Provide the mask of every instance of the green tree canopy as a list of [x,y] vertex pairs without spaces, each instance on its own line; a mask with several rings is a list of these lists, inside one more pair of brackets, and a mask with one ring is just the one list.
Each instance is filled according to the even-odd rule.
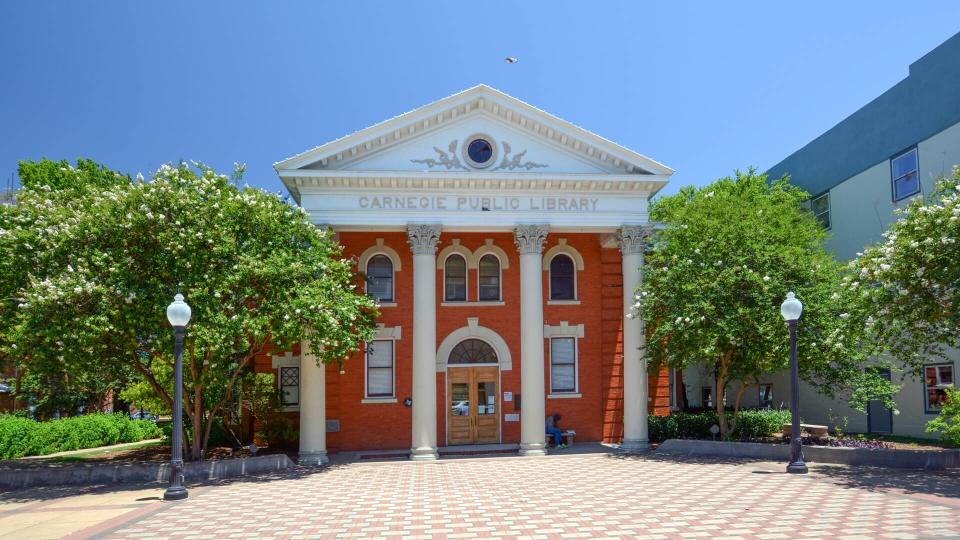
[[[716,181],[705,188],[684,187],[678,194],[653,201],[650,217],[664,226],[654,237],[636,307],[648,330],[647,350],[654,363],[664,363],[676,369],[703,365],[716,375],[716,410],[723,411],[728,383],[738,381],[742,384],[732,403],[736,412],[746,389],[759,383],[760,376],[785,369],[789,362],[789,336],[779,308],[788,291],[793,291],[805,306],[799,325],[799,356],[801,376],[829,396],[846,392],[860,409],[868,398],[891,394],[894,388],[873,373],[862,370],[869,352],[862,339],[862,316],[854,310],[853,293],[842,285],[842,268],[823,247],[825,233],[812,215],[801,208],[808,195],[782,178],[768,183],[766,176],[750,171]],[[726,425],[725,415],[719,414],[722,435],[726,435],[736,427]]]
[[[370,299],[355,291],[351,268],[328,233],[312,224],[306,212],[256,188],[239,188],[207,166],[163,165],[150,181],[132,180],[99,167],[89,169],[114,182],[82,182],[83,189],[63,189],[88,171],[64,167],[65,179],[26,181],[14,204],[0,209],[0,244],[3,299],[0,308],[0,352],[23,359],[31,370],[43,372],[96,370],[103,364],[131,365],[169,406],[173,388],[155,367],[172,365],[172,332],[164,312],[176,292],[182,292],[194,311],[185,342],[184,408],[192,426],[191,451],[197,458],[207,439],[215,417],[232,401],[237,378],[250,369],[254,356],[273,345],[284,350],[307,338],[321,362],[342,361],[371,336],[377,309]],[[49,165],[26,164],[21,170],[51,171]]]
[[944,346],[956,347],[960,342],[960,213],[960,167],[954,167],[951,177],[939,178],[933,193],[928,198],[916,197],[906,208],[897,210],[900,217],[884,235],[883,241],[866,249],[863,254],[850,264],[853,272],[846,282],[848,290],[856,294],[873,316],[867,320],[872,334],[897,361],[915,369],[931,356],[944,356]]

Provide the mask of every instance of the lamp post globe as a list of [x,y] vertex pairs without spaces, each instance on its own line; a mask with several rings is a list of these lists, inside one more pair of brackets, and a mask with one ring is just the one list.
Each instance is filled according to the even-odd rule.
[[182,358],[185,329],[190,320],[192,312],[190,307],[184,300],[183,295],[178,293],[166,311],[167,318],[174,330],[175,344],[175,350],[173,412],[173,424],[171,442],[171,452],[170,483],[164,494],[164,500],[181,500],[188,497],[188,491],[184,485],[183,462],[182,454],[183,446],[182,436],[183,430],[182,407]]
[[803,459],[801,431],[799,408],[799,374],[797,354],[797,325],[803,309],[803,305],[793,292],[788,292],[785,300],[781,305],[781,314],[787,324],[790,335],[790,371],[791,393],[791,408],[792,424],[790,446],[790,462],[787,467],[787,472],[803,474],[809,472]]

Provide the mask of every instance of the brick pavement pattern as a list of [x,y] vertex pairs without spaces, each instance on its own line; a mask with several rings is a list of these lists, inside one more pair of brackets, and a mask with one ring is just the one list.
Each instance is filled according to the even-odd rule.
[[270,479],[237,482],[211,488],[107,535],[111,538],[465,538],[488,537],[517,538],[830,538],[835,539],[960,537],[960,506],[955,498],[916,497],[869,487],[844,485],[815,474],[800,476],[783,473],[781,464],[695,461],[595,454],[538,458],[509,457],[444,460],[432,463],[392,462],[359,462],[331,466],[319,471],[302,468]]

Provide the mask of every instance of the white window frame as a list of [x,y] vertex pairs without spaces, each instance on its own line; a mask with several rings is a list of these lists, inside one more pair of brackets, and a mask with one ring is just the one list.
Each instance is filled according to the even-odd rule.
[[[819,219],[821,215],[826,215],[826,230],[832,230],[832,219],[830,191],[827,191],[810,198],[810,209],[814,216],[823,225],[823,221]],[[826,198],[827,204],[827,209],[823,212],[817,213],[815,210],[815,201],[822,198]]]
[[[909,198],[921,192],[921,188],[919,175],[919,157],[918,148],[915,146],[890,158],[891,190],[892,201],[895,203]],[[915,153],[915,158],[916,168],[904,175],[898,177],[894,177],[894,162],[911,153]],[[896,182],[910,176],[911,172],[917,177],[917,187],[916,191],[897,197]]]
[[[379,298],[377,300],[382,307],[391,307],[396,306],[396,274],[397,272],[396,263],[389,253],[382,251],[378,251],[371,254],[365,263],[364,272],[366,276],[369,276],[368,267],[373,258],[381,255],[387,258],[391,264],[391,300],[388,302],[380,302]],[[365,294],[369,295],[368,287],[369,283],[369,279],[364,279],[364,290]]]
[[[950,362],[943,362],[923,365],[922,381],[923,389],[924,411],[928,414],[939,414],[941,409],[931,407],[929,399],[929,390],[934,389],[943,389],[956,385],[956,370],[954,364]],[[926,372],[928,368],[936,368],[937,377],[937,385],[930,387],[927,382]],[[950,368],[952,382],[949,384],[943,384],[941,381],[940,369],[945,367]]]
[[[376,338],[365,344],[364,355],[364,398],[361,403],[381,403],[383,402],[396,403],[396,373],[397,369],[396,360],[396,339],[392,338],[380,339]],[[369,368],[369,356],[368,347],[379,341],[391,343],[391,395],[370,395],[368,378]]]
[[[572,334],[568,335],[554,335],[549,337],[549,368],[550,376],[549,387],[550,391],[548,397],[552,398],[565,397],[581,397],[579,383],[579,338],[575,335]],[[553,339],[569,339],[573,340],[574,390],[555,390],[553,382]]]
[[[287,365],[289,366],[280,366],[277,370],[277,378],[278,388],[280,392],[281,407],[285,409],[290,408],[299,408],[300,404],[300,399],[301,375],[299,366]],[[297,373],[297,401],[294,403],[287,402],[283,399],[285,398],[283,379],[283,374],[284,370],[295,370]]]
[[[276,355],[272,356],[271,368],[276,372],[274,374],[278,392],[281,392],[281,411],[287,412],[299,410],[299,399],[297,405],[284,405],[282,401],[283,398],[282,393],[281,376],[280,369],[285,368],[294,367],[299,369],[301,366],[301,360],[299,356],[294,356],[292,352],[288,351],[282,355]],[[301,390],[302,388],[302,370],[299,370],[298,377],[298,382]]]
[[[563,303],[567,302],[572,303],[579,303],[578,276],[577,260],[571,255],[565,252],[559,252],[551,257],[548,266],[548,302],[553,303]],[[574,294],[572,299],[554,299],[552,295],[552,264],[554,260],[562,256],[568,258],[573,266],[573,290]]]
[[[459,304],[469,302],[469,259],[461,253],[457,252],[451,252],[443,259],[442,264],[443,264],[442,271],[443,294],[442,303],[452,303]],[[464,263],[464,281],[465,295],[463,300],[451,300],[446,297],[447,288],[446,279],[446,267],[448,260],[453,257],[460,257]]]
[[[482,304],[501,302],[503,301],[503,261],[499,255],[493,251],[489,251],[482,254],[477,260],[477,273],[476,280],[477,302]],[[491,256],[497,259],[498,263],[498,298],[495,300],[484,300],[480,298],[480,264],[483,258],[488,256]]]

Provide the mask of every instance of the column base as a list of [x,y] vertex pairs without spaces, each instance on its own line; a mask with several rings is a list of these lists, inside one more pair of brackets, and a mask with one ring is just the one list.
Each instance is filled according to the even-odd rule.
[[545,456],[548,454],[545,443],[521,443],[518,454],[521,456]]
[[422,447],[420,448],[412,448],[409,459],[413,461],[433,461],[439,459],[439,455],[436,448],[430,447]]
[[298,455],[298,461],[299,465],[312,466],[324,465],[330,462],[326,451],[301,451]]
[[626,453],[640,453],[647,452],[650,450],[649,439],[624,439],[619,448],[620,451]]
[[798,462],[793,462],[788,465],[786,469],[787,473],[800,474],[804,474],[808,473],[808,467],[804,462],[800,461]]

